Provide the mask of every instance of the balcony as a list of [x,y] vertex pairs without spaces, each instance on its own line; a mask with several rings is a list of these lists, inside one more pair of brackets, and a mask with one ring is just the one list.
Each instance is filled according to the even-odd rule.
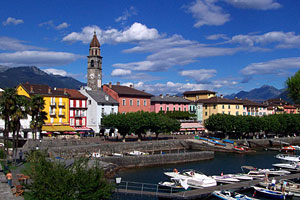
[[84,117],[84,114],[75,113],[75,117]]
[[60,107],[65,107],[65,103],[63,102],[59,102],[58,105]]
[[61,116],[65,116],[65,112],[59,112],[59,114],[57,115]]
[[56,107],[56,102],[50,102],[50,106],[55,107]]
[[49,114],[51,116],[55,116],[56,115],[55,111],[50,111]]

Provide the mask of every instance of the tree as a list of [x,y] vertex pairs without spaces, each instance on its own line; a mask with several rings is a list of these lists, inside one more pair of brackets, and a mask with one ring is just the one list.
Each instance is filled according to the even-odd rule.
[[49,159],[46,152],[36,151],[32,151],[29,155],[27,160],[30,162],[24,173],[30,176],[31,180],[28,184],[25,184],[26,192],[32,199],[41,200],[91,200],[106,199],[110,198],[114,188],[104,177],[104,173],[97,163],[90,167],[88,165],[88,159],[83,158],[75,160],[74,164],[68,167],[67,168],[63,161],[54,161]]
[[45,107],[45,102],[42,96],[38,95],[34,95],[31,100],[30,102],[29,109],[29,114],[31,115],[32,119],[30,125],[30,126],[33,131],[33,139],[36,139],[37,132],[39,132],[41,133],[42,126],[45,124],[45,120],[47,120],[47,113],[44,111],[43,111]]
[[15,100],[16,98],[16,90],[12,88],[8,88],[10,89],[5,89],[2,94],[2,97],[0,101],[0,108],[1,118],[5,121],[4,138],[4,142],[6,154],[8,155],[8,142],[9,132],[11,132],[11,120],[13,113],[14,115],[16,104]]
[[295,74],[294,76],[288,78],[286,82],[288,94],[294,101],[296,104],[300,104],[300,70],[298,70]]

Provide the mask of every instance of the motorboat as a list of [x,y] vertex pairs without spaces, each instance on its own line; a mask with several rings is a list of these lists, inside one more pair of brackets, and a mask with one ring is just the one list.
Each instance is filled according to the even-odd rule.
[[292,145],[293,149],[294,147],[296,151],[300,151],[300,146],[296,145]]
[[273,164],[271,165],[278,168],[282,168],[296,170],[300,170],[300,162],[296,163],[296,162],[292,163],[281,163]]
[[185,170],[181,172],[176,171],[175,168],[173,172],[165,172],[164,174],[170,177],[178,179],[187,180],[187,184],[191,187],[209,187],[216,186],[217,184],[216,180],[212,179],[214,178],[209,177],[202,173],[194,170]]
[[216,197],[217,197],[224,200],[258,200],[258,199],[250,197],[246,195],[238,193],[232,193],[228,191],[224,190],[226,191],[215,191],[211,194],[214,195]]
[[222,176],[212,176],[213,179],[220,183],[229,183],[240,182],[240,180],[236,178],[230,177],[232,176],[222,175],[224,176],[220,175]]
[[119,157],[123,157],[123,154],[119,153],[112,153],[112,156]]
[[289,193],[284,193],[277,191],[270,190],[265,188],[253,186],[254,190],[260,194],[266,197],[274,199],[288,199],[293,197],[294,195],[293,193],[287,192]]
[[[289,180],[280,180],[280,182],[275,184],[275,190],[279,191],[283,190],[282,189],[283,182],[287,182],[286,183],[285,191],[287,192],[290,192],[294,194],[295,197],[300,197],[300,184]],[[260,182],[259,185],[266,188],[269,187],[270,183],[266,182]]]
[[293,162],[300,162],[300,156],[294,155],[283,154],[279,154],[274,157],[276,158],[284,161]]
[[127,154],[131,156],[138,156],[145,155],[149,155],[149,153],[145,153],[140,151],[135,150],[127,153]]
[[254,178],[261,178],[265,177],[266,174],[271,175],[275,175],[273,176],[277,175],[278,176],[283,175],[290,174],[290,172],[285,170],[266,169],[258,169],[251,166],[241,166],[243,172],[245,168],[246,169],[250,170],[249,171],[246,175]]
[[187,187],[183,187],[181,184],[181,179],[171,178],[171,182],[169,181],[162,181],[158,183],[160,191],[161,190],[167,192],[177,192],[184,191],[190,189]]
[[248,175],[239,173],[240,174],[227,174],[223,176],[228,176],[233,178],[245,181],[249,181],[253,180],[253,177],[249,176]]
[[90,155],[94,158],[99,158],[103,156],[98,152],[94,152]]
[[291,145],[289,146],[285,146],[280,149],[280,151],[285,152],[294,152],[296,149]]

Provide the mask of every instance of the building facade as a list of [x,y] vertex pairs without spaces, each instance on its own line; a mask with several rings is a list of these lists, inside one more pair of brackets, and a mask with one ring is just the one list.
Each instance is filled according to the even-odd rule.
[[243,99],[245,100],[238,100],[242,102],[240,103],[243,103],[243,115],[246,116],[246,115],[251,116],[261,116],[268,115],[269,113],[267,108],[268,106],[264,104],[255,102],[249,100]]
[[150,112],[151,110],[151,99],[152,95],[143,91],[138,90],[134,88],[132,84],[130,87],[125,86],[121,86],[119,82],[118,81],[117,85],[113,85],[110,83],[107,85],[103,85],[103,91],[109,95],[119,103],[118,113],[122,113],[133,112],[141,111]]
[[89,90],[82,88],[81,87],[80,92],[80,93],[87,97],[87,117],[88,115],[87,122],[87,127],[91,128],[97,133],[99,133],[101,125],[101,119],[102,119],[104,115],[115,114],[113,113],[118,113],[118,102],[109,95],[106,93],[100,90]]
[[97,38],[96,33],[95,31],[93,37],[93,38],[90,44],[89,55],[88,57],[87,55],[88,60],[87,81],[87,86],[93,90],[100,90],[102,85],[102,58],[100,50],[100,44]]
[[216,92],[211,91],[207,90],[199,90],[195,91],[187,91],[183,93],[185,99],[196,102],[197,101],[201,99],[208,99],[212,97],[215,97],[216,96]]
[[171,96],[167,95],[165,96],[161,95],[159,96],[151,97],[151,107],[150,111],[153,112],[157,113],[161,111],[163,112],[170,111],[189,111],[189,107],[190,101],[187,100],[180,97],[175,96]]

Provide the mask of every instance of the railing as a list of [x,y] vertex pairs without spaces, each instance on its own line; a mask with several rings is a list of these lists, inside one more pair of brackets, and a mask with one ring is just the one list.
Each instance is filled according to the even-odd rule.
[[50,102],[50,106],[56,106],[56,102]]
[[75,117],[84,117],[84,114],[76,114],[75,112]]
[[167,187],[165,188],[159,187],[161,186],[157,184],[145,183],[135,182],[125,181],[121,181],[120,183],[116,185],[116,192],[122,193],[135,194],[146,195],[162,197],[173,196],[184,197],[185,193],[183,189],[183,192],[182,190],[180,195],[177,193],[179,192],[178,189],[168,188]]
[[51,112],[49,112],[50,117],[51,116],[55,116],[57,114],[53,111]]

